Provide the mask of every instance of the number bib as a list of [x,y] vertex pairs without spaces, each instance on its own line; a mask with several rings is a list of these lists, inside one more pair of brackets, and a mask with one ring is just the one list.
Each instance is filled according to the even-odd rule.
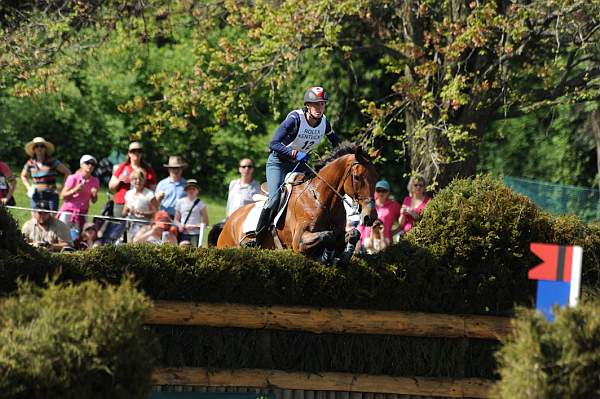
[[9,187],[7,183],[6,177],[2,175],[0,175],[0,190],[7,190]]
[[326,125],[326,119],[325,115],[322,116],[320,124],[315,127],[311,127],[306,120],[303,110],[299,110],[291,111],[298,114],[300,119],[300,124],[296,138],[289,144],[286,146],[295,150],[305,152],[309,152],[315,145],[319,144],[325,135]]

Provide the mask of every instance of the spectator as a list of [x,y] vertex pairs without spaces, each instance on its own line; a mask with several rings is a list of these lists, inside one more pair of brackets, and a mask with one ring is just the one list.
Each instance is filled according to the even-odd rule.
[[58,218],[70,228],[76,227],[80,231],[86,221],[86,216],[81,216],[88,213],[90,201],[96,203],[99,186],[99,179],[91,175],[97,163],[95,158],[90,155],[83,155],[80,160],[80,168],[74,173],[68,176],[66,180],[60,195],[63,202]]
[[[21,178],[28,195],[31,199],[31,205],[35,210],[37,202],[43,200],[48,202],[51,210],[57,211],[59,204],[59,196],[57,190],[56,180],[58,173],[64,174],[65,180],[71,173],[69,169],[59,161],[51,157],[55,148],[53,144],[41,137],[37,137],[25,145],[25,151],[30,158],[25,164],[21,173]],[[33,183],[31,185],[28,177],[32,178]]]
[[254,166],[252,160],[245,158],[240,160],[239,167],[240,178],[230,182],[229,187],[227,203],[227,217],[229,217],[234,211],[243,206],[254,202],[253,195],[261,192],[260,185],[253,178]]
[[[146,179],[145,172],[141,169],[135,169],[130,176],[130,181],[133,186],[125,195],[125,206],[123,210],[123,216],[132,219],[144,219],[150,221],[158,209],[158,204],[153,191],[145,187]],[[127,233],[129,237],[134,237],[141,226],[140,223],[131,222]]]
[[143,148],[140,142],[131,142],[128,149],[128,154],[124,162],[118,165],[109,182],[109,189],[115,192],[114,201],[113,215],[119,217],[123,215],[123,209],[125,205],[125,194],[131,189],[130,182],[130,177],[133,172],[138,169],[144,170],[146,179],[146,187],[154,191],[157,181],[155,172],[150,165],[143,160]]
[[51,210],[49,202],[44,200],[39,200],[36,204],[35,210],[32,213],[32,218],[23,225],[22,233],[25,237],[33,246],[46,248],[52,252],[58,252],[72,245],[71,237],[69,229],[65,224],[55,218],[52,213],[47,212]]
[[390,244],[390,240],[383,235],[384,226],[383,222],[379,218],[373,222],[370,235],[364,240],[364,246],[367,253],[372,254],[379,252],[387,248]]
[[198,197],[200,187],[195,179],[191,179],[186,182],[185,189],[186,197],[177,200],[176,204],[175,219],[175,223],[178,227],[180,234],[180,242],[188,241],[194,246],[198,246],[200,230],[199,224],[208,224],[208,218],[207,207]]
[[159,182],[156,188],[156,196],[157,200],[160,204],[160,209],[169,213],[170,217],[174,219],[175,213],[175,205],[177,200],[185,196],[184,188],[187,181],[182,176],[183,169],[186,165],[179,156],[170,156],[167,164],[163,164],[164,167],[168,168],[169,176]]
[[422,212],[430,199],[425,193],[426,182],[424,177],[421,175],[413,175],[409,181],[407,188],[409,196],[405,197],[401,209],[401,217],[399,223],[400,224],[399,229],[402,235],[413,227],[415,223],[420,217]]
[[12,206],[16,205],[15,200],[13,195],[16,188],[17,182],[12,172],[6,163],[0,161],[0,204],[7,206]]
[[103,244],[98,237],[98,228],[93,222],[89,222],[84,225],[80,235],[74,242],[74,248],[79,250],[83,250],[97,247]]
[[[398,202],[389,198],[390,192],[390,183],[386,180],[382,179],[376,183],[375,202],[377,215],[383,224],[383,235],[389,242],[393,242],[393,235],[400,229],[392,230],[393,225],[398,221],[399,223],[401,206]],[[363,245],[366,238],[370,236],[371,228],[360,224],[359,229],[361,236],[361,242]]]
[[[158,211],[154,217],[154,223],[151,225],[142,227],[135,236],[133,240],[134,243],[149,243],[158,244],[167,243],[177,245],[177,239],[174,233],[170,228],[171,220],[167,212],[163,211]],[[176,233],[176,229],[174,229]]]

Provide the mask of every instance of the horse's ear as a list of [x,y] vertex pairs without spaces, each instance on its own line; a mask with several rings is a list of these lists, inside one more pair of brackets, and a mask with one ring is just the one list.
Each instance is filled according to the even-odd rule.
[[369,154],[369,158],[372,160],[374,160],[378,158],[381,154],[381,148],[379,148],[379,149],[371,151]]
[[356,146],[354,154],[356,159],[357,159],[368,162],[370,161],[369,156],[364,150],[362,147],[363,146]]

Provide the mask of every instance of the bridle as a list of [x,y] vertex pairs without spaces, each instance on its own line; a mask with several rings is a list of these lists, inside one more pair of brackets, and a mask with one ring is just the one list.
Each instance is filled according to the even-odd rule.
[[349,176],[352,176],[351,182],[352,186],[353,195],[351,196],[352,200],[352,204],[347,201],[345,197],[340,194],[338,190],[331,185],[314,170],[310,165],[306,164],[307,167],[322,181],[346,204],[354,210],[355,212],[360,213],[360,207],[361,209],[360,200],[369,201],[374,204],[374,198],[366,196],[361,197],[357,192],[355,185],[355,176],[352,172],[355,166],[361,163],[355,160],[346,171],[344,176],[340,184],[342,188],[346,180]]

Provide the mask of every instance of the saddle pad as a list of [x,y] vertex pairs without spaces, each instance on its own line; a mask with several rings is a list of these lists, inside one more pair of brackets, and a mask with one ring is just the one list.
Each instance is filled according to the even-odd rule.
[[266,201],[261,201],[263,202],[258,202],[254,204],[254,205],[250,211],[247,215],[242,225],[242,232],[245,234],[250,232],[254,232],[256,229],[261,212]]

